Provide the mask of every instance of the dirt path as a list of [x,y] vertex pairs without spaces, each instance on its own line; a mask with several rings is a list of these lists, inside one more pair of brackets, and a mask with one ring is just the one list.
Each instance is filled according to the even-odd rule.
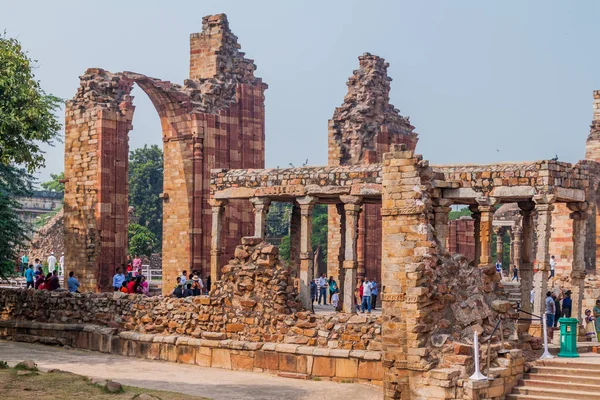
[[258,399],[267,400],[325,398],[329,400],[341,399],[364,400],[383,398],[382,389],[374,386],[355,384],[349,384],[321,381],[306,381],[276,377],[268,374],[225,370],[158,361],[152,361],[88,351],[68,350],[58,347],[13,342],[0,340],[0,359],[12,364],[27,359],[33,359],[41,370],[55,368],[99,379],[110,379],[125,384],[145,388],[171,391],[194,395],[203,396],[217,400],[248,399]]

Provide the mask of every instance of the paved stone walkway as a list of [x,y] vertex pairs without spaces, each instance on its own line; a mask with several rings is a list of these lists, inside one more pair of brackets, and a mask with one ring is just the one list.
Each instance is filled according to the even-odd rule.
[[218,400],[251,399],[278,400],[321,398],[331,400],[336,399],[369,400],[383,398],[382,388],[368,385],[350,384],[322,381],[307,381],[273,376],[268,374],[225,370],[158,361],[153,361],[89,351],[73,350],[66,350],[60,347],[21,343],[0,340],[0,360],[7,361],[11,365],[26,359],[33,359],[41,370],[56,368],[93,378],[110,379],[125,384],[145,388],[165,390],[206,397]]

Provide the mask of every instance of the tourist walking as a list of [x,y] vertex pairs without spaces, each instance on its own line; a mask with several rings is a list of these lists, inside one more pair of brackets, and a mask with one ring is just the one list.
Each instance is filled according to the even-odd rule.
[[548,280],[554,278],[555,274],[556,261],[554,255],[552,255],[549,262],[550,266],[550,274],[548,278]]
[[114,291],[120,291],[121,288],[126,279],[120,267],[118,267],[114,276],[113,277],[113,285]]
[[567,290],[565,293],[565,297],[562,301],[562,317],[565,318],[571,318],[572,302],[571,296],[572,292],[571,290]]
[[365,279],[362,285],[362,299],[361,310],[363,314],[367,308],[369,314],[370,312],[371,314],[371,284],[368,278],[365,278]]
[[48,271],[49,273],[53,273],[54,272],[56,268],[57,260],[55,256],[54,257],[54,252],[51,252],[51,254],[48,258],[47,260],[48,264]]
[[559,320],[561,316],[561,312],[560,299],[556,294],[552,294],[552,298],[554,301],[555,306],[555,310],[554,319],[552,327],[557,327],[558,321]]
[[79,290],[80,284],[79,282],[74,275],[74,271],[70,271],[69,273],[69,277],[67,281],[67,283],[68,291],[72,293],[80,293]]
[[324,273],[323,273],[318,280],[317,284],[318,286],[319,293],[318,304],[321,304],[321,300],[323,301],[323,305],[327,305],[327,297],[326,293],[327,289],[327,280]]
[[515,264],[514,266],[513,264],[512,273],[513,271],[513,276],[511,280],[511,282],[515,280],[516,280],[518,284],[519,281],[518,274],[518,269]]
[[547,325],[549,328],[553,327],[556,310],[555,302],[550,291],[547,291],[547,296],[545,301],[545,305],[546,309],[545,310]]
[[378,294],[379,289],[378,284],[374,278],[373,281],[371,283],[371,306],[372,310],[376,310],[376,306]]
[[328,282],[329,294],[329,298],[331,304],[333,295],[337,290],[337,283],[334,279],[333,276],[330,276]]
[[35,284],[34,277],[35,277],[35,273],[33,268],[33,264],[29,264],[28,268],[27,269],[24,274],[26,279],[26,289],[33,288],[34,288]]
[[314,303],[317,299],[317,285],[315,280],[313,278],[310,283],[310,289],[311,303],[315,304]]
[[597,338],[600,342],[600,300],[596,300],[596,304],[593,308],[593,314],[595,323],[595,327],[597,335]]
[[59,275],[64,275],[64,262],[65,260],[64,253],[63,251],[59,260]]

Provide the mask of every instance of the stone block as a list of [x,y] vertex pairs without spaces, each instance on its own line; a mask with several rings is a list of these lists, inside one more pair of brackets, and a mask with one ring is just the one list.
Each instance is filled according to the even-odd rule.
[[176,359],[178,363],[189,364],[195,364],[196,357],[195,352],[195,348],[187,345],[177,345],[176,348]]
[[250,352],[242,352],[244,353],[237,354],[231,353],[231,367],[233,370],[252,371],[254,367],[254,357],[250,356]]
[[212,351],[212,357],[211,366],[213,367],[227,369],[232,369],[231,358],[231,350],[225,349],[214,348]]
[[361,379],[382,381],[384,375],[383,364],[382,362],[368,361],[359,361],[357,378]]
[[207,347],[200,347],[196,348],[196,357],[195,364],[201,366],[206,367],[210,367],[212,363],[212,349]]
[[271,351],[257,351],[255,354],[254,365],[256,368],[260,368],[264,370],[276,371],[279,370],[279,357],[278,353]]
[[313,362],[312,371],[312,375],[315,376],[328,377],[332,377],[336,376],[336,359],[328,357],[314,357]]
[[336,361],[336,377],[347,378],[356,378],[358,375],[358,360],[354,359],[347,359],[338,358]]

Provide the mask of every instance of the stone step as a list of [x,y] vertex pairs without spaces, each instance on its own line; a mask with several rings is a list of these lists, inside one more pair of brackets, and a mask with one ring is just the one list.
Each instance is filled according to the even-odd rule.
[[600,376],[592,376],[570,375],[548,374],[544,374],[528,373],[530,374],[525,374],[524,379],[531,379],[536,381],[553,382],[564,384],[574,383],[575,384],[581,384],[600,385]]
[[600,400],[600,395],[593,392],[571,390],[566,387],[562,389],[517,386],[513,390],[512,394],[536,396],[538,398],[545,399],[556,398],[564,400]]
[[600,376],[600,372],[596,369],[584,369],[586,368],[578,369],[574,369],[562,367],[534,366],[531,371],[532,374],[539,375],[551,375],[549,376],[558,375],[580,376],[591,377],[596,377]]
[[[557,367],[565,368],[571,370],[580,370],[578,369],[594,370],[598,371],[600,377],[600,364],[595,363],[591,362],[581,361],[573,361],[573,359],[563,358],[556,358],[549,360],[540,360],[536,362],[535,367],[548,367],[559,368]],[[580,351],[578,345],[579,354],[583,351]],[[578,360],[582,360],[580,357]]]
[[507,400],[565,400],[565,398],[563,397],[553,397],[532,395],[522,394],[514,394],[510,393],[512,394],[507,394],[505,398]]
[[600,396],[600,385],[594,384],[581,383],[567,382],[551,381],[547,380],[537,380],[535,377],[531,379],[525,379],[519,380],[518,387],[530,387],[562,390],[566,389],[574,391],[582,392],[586,392],[592,395],[598,393]]

